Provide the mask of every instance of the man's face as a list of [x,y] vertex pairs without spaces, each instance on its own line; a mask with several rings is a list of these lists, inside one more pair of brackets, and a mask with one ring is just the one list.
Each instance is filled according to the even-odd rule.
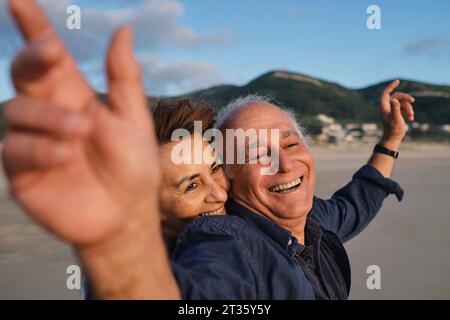
[[[236,201],[278,223],[287,227],[291,224],[295,224],[297,219],[304,219],[312,207],[313,196],[315,187],[315,172],[314,163],[310,152],[296,130],[295,126],[283,111],[268,103],[252,103],[237,111],[225,124],[225,128],[232,129],[242,128],[243,130],[252,129],[258,130],[265,129],[269,132],[273,129],[279,129],[279,171],[273,175],[261,175],[261,169],[264,165],[259,163],[255,164],[227,164],[232,180],[232,195]],[[267,143],[269,153],[274,151],[271,149],[277,145],[270,140],[270,133]],[[254,141],[248,141],[246,147],[255,145]]]

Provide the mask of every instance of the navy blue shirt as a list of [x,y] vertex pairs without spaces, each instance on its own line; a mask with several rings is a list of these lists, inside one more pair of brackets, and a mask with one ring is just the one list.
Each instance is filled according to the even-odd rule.
[[308,214],[305,230],[305,245],[301,245],[291,233],[270,220],[252,211],[230,199],[227,203],[228,216],[213,216],[197,218],[190,222],[180,235],[172,257],[174,271],[184,299],[348,299],[350,287],[350,267],[346,252],[342,244],[355,236],[364,229],[379,211],[385,198],[390,194],[395,194],[400,202],[403,196],[403,190],[395,181],[385,178],[374,168],[369,165],[365,165],[355,173],[351,181],[345,186],[333,194],[332,199],[324,200],[314,197],[312,209]]

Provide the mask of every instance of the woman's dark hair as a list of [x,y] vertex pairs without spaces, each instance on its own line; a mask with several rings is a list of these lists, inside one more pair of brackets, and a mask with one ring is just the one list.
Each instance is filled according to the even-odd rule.
[[209,104],[202,102],[197,102],[187,99],[183,99],[178,101],[166,100],[160,100],[156,106],[152,110],[157,137],[160,145],[170,142],[172,134],[176,129],[185,129],[192,134],[194,131],[194,121],[202,121],[202,134],[208,129],[212,128],[215,121],[216,113],[213,108]]
[[[160,100],[155,107],[151,110],[153,115],[157,137],[160,145],[171,142],[171,137],[173,132],[178,129],[185,129],[192,134],[194,133],[194,121],[202,121],[202,134],[208,129],[213,128],[215,121],[216,113],[213,108],[209,104],[202,102],[196,102],[186,99],[176,101],[170,100]],[[178,233],[182,231],[187,221],[178,218],[161,216],[161,221],[163,236],[170,255],[175,247]]]

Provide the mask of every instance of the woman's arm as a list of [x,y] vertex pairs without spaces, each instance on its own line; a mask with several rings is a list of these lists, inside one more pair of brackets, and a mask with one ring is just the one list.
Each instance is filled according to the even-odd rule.
[[107,58],[107,67],[109,84],[108,103],[98,100],[95,92],[84,79],[75,62],[35,1],[9,0],[10,10],[25,39],[26,47],[16,58],[12,67],[12,78],[18,97],[6,107],[5,116],[7,131],[2,152],[3,164],[9,180],[11,194],[29,215],[50,231],[74,246],[93,284],[96,297],[104,299],[115,298],[136,298],[175,299],[180,297],[161,234],[157,193],[160,179],[159,152],[151,117],[147,108],[139,67],[132,50],[133,35],[130,29],[122,28],[113,36]]

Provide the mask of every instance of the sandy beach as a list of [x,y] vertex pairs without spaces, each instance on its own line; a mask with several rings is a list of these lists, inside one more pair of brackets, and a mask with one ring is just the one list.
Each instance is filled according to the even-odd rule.
[[[442,144],[403,144],[393,177],[405,189],[405,196],[402,202],[398,202],[394,196],[387,198],[380,213],[364,232],[346,244],[352,268],[352,282],[351,299],[450,299],[450,146]],[[0,299],[79,299],[80,291],[66,289],[67,267],[78,263],[71,248],[45,232],[28,218],[19,207],[10,200],[3,173],[0,177]],[[353,173],[363,165],[370,156],[373,145],[356,144],[335,146],[316,146],[311,149],[315,158],[318,179],[316,193],[318,197],[326,198],[349,181]],[[366,283],[368,276],[366,270],[369,265],[378,265],[381,271],[381,289],[368,290]]]

